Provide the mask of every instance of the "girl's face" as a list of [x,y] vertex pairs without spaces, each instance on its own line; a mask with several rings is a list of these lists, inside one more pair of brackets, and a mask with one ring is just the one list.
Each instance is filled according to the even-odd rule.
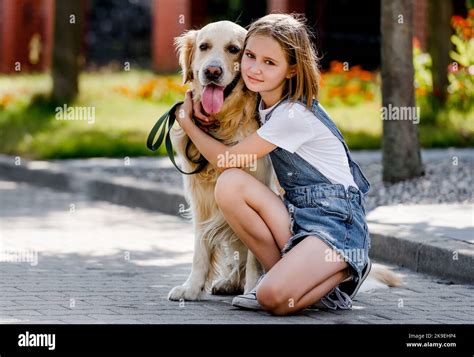
[[278,100],[282,93],[285,82],[290,76],[290,68],[286,56],[278,42],[269,36],[263,35],[254,35],[248,39],[246,47],[244,51],[241,63],[241,68],[242,76],[247,87],[252,91],[261,93],[262,97],[279,95]]

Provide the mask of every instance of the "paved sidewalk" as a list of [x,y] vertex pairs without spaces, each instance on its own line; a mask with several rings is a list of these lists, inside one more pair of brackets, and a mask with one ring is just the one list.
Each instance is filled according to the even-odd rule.
[[83,194],[60,192],[10,181],[0,181],[0,323],[249,323],[299,323],[303,324],[388,323],[404,324],[419,323],[471,323],[474,319],[474,286],[455,284],[393,266],[395,271],[404,276],[405,285],[397,288],[384,288],[360,292],[352,311],[330,312],[307,310],[291,317],[274,317],[264,312],[241,311],[230,305],[231,297],[207,296],[201,302],[171,302],[166,299],[168,291],[185,280],[190,270],[193,238],[190,223],[178,217],[96,201]]
[[[371,255],[381,261],[395,263],[418,272],[427,273],[453,282],[474,284],[474,226],[473,222],[474,202],[472,196],[474,160],[474,149],[453,149],[443,150],[422,150],[427,172],[427,176],[386,186],[381,180],[380,151],[354,152],[356,159],[362,166],[372,184],[372,189],[366,200],[366,209],[372,241]],[[125,158],[121,159],[99,158],[78,160],[28,161],[20,158],[0,155],[0,177],[12,181],[29,183],[39,186],[83,194],[97,200],[103,200],[131,207],[138,207],[178,216],[182,208],[187,206],[182,189],[182,176],[172,165],[168,158]]]

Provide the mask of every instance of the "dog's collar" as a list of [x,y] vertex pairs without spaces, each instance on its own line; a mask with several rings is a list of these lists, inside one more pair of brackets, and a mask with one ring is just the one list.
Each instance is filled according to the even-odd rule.
[[239,72],[233,80],[224,90],[224,98],[225,98],[230,95],[233,90],[236,86],[241,77],[240,72]]

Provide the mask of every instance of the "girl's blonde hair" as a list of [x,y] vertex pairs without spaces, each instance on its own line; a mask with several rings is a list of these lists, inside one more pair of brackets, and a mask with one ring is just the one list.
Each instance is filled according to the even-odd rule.
[[266,35],[270,36],[278,42],[286,55],[290,66],[296,65],[296,74],[292,78],[288,79],[283,94],[288,96],[290,100],[295,101],[302,97],[306,98],[307,107],[311,108],[313,98],[317,98],[319,90],[319,81],[320,77],[319,64],[319,59],[310,39],[310,32],[306,24],[306,19],[302,16],[294,14],[269,14],[257,20],[250,25],[245,39],[244,48],[246,47],[248,39],[252,36],[257,35]]

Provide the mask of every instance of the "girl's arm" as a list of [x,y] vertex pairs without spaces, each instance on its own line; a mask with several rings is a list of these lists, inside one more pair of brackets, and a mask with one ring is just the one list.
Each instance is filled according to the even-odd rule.
[[233,146],[228,146],[222,143],[205,133],[197,126],[192,121],[193,107],[191,95],[191,91],[187,91],[185,101],[180,110],[176,118],[180,125],[203,156],[213,165],[223,169],[233,167],[241,167],[243,162],[249,165],[255,165],[257,160],[276,148],[275,145],[259,137],[257,133],[252,134],[239,143]]

